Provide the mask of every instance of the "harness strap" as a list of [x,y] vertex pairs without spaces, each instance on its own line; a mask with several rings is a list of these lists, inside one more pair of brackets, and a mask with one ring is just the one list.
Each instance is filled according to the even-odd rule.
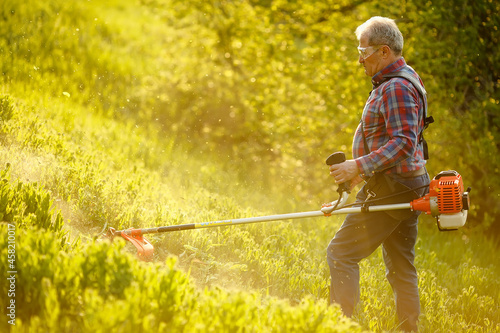
[[392,78],[397,77],[403,78],[409,81],[416,88],[420,95],[423,101],[423,107],[424,111],[423,114],[424,126],[419,135],[419,141],[423,146],[424,159],[427,160],[429,159],[428,150],[428,146],[423,136],[423,132],[430,124],[434,122],[434,118],[431,116],[427,117],[427,112],[426,97],[427,93],[424,87],[420,83],[418,79],[413,76],[409,73],[401,71],[397,71],[399,72],[394,72],[383,75],[384,78],[388,79]]

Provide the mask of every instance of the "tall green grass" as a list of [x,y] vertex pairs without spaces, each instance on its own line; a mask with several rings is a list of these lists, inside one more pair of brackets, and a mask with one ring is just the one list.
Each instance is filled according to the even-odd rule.
[[[150,1],[123,3],[114,0],[98,4],[74,1],[26,2],[4,1],[1,6],[4,24],[0,25],[1,70],[0,105],[0,167],[3,172],[0,198],[2,222],[16,223],[20,297],[26,302],[18,306],[18,325],[11,331],[119,331],[146,330],[169,331],[245,331],[310,332],[397,331],[392,295],[384,276],[383,262],[379,250],[362,263],[361,302],[353,322],[343,319],[338,308],[327,306],[329,276],[324,250],[342,221],[336,217],[172,233],[148,237],[156,247],[154,264],[141,263],[133,258],[134,248],[118,240],[111,244],[96,240],[103,228],[148,227],[318,209],[321,203],[332,199],[334,185],[325,172],[324,178],[301,182],[289,175],[265,176],[265,164],[258,155],[249,154],[247,159],[203,141],[211,139],[195,133],[181,133],[173,119],[194,117],[189,113],[168,117],[156,115],[160,107],[174,107],[167,103],[170,91],[155,91],[169,73],[157,73],[153,63],[170,64],[175,48],[164,51],[156,41],[185,43],[182,32],[169,25],[161,6],[156,13]],[[425,332],[500,332],[499,269],[494,256],[499,245],[471,229],[439,234],[432,219],[423,217],[417,248],[417,259],[422,308],[421,329]],[[319,182],[332,189],[303,199],[304,188]],[[6,246],[1,246],[3,265]],[[282,164],[298,161],[283,159]],[[7,286],[1,283],[3,296]]]

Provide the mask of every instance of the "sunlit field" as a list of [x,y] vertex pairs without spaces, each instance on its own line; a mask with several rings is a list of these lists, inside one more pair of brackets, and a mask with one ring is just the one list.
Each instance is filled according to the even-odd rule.
[[[416,253],[422,311],[419,327],[421,332],[500,332],[499,226],[498,119],[498,34],[498,5],[485,0],[469,5],[433,3],[407,2],[400,9],[384,3],[330,2],[136,0],[132,1],[3,1],[0,8],[0,269],[6,277],[0,282],[1,332],[398,332],[393,294],[385,276],[385,268],[380,249],[361,263],[361,301],[352,319],[344,318],[337,306],[328,305],[330,275],[326,261],[326,247],[343,220],[343,215],[147,235],[155,250],[152,263],[138,260],[134,246],[120,238],[110,241],[101,236],[108,229],[142,228],[316,210],[338,196],[324,160],[334,150],[350,154],[351,139],[371,84],[357,63],[355,27],[375,13],[400,18],[407,62],[421,72],[429,94],[429,111],[438,121],[425,133],[431,152],[428,169],[432,177],[442,170],[454,169],[462,174],[466,186],[472,186],[472,206],[467,226],[456,231],[439,232],[433,218],[421,215]],[[458,38],[469,47],[456,48]],[[468,20],[480,16],[483,23]]]

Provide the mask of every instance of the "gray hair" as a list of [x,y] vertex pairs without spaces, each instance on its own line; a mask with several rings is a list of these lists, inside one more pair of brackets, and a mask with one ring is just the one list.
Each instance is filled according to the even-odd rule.
[[355,32],[358,40],[363,36],[367,37],[369,45],[386,45],[390,47],[396,55],[402,55],[404,40],[402,35],[394,20],[384,17],[376,16],[371,18],[357,28]]

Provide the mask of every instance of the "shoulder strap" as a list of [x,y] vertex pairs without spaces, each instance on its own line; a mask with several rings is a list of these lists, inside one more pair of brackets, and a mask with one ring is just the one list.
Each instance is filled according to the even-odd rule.
[[408,72],[398,71],[399,72],[394,72],[383,75],[383,77],[388,79],[391,78],[398,77],[403,78],[411,82],[412,84],[417,90],[421,96],[424,103],[424,129],[426,129],[428,125],[434,122],[433,116],[427,117],[425,98],[427,94],[427,93],[425,89],[420,83],[418,79],[413,76],[409,73]]
[[419,143],[423,144],[424,159],[427,160],[429,159],[428,152],[427,143],[423,136],[423,132],[430,124],[434,122],[434,118],[431,116],[427,117],[426,97],[427,93],[424,87],[420,83],[418,79],[413,76],[408,72],[398,71],[399,72],[394,72],[383,75],[383,77],[388,79],[392,78],[397,77],[403,78],[411,82],[412,84],[417,90],[421,96],[424,104],[423,107],[423,111],[424,126],[419,136]]
[[407,72],[400,71],[398,72],[394,72],[383,75],[384,78],[388,78],[399,77],[403,78],[411,82],[415,87],[423,98],[427,93],[425,89],[420,83],[417,78],[416,78],[409,73]]

